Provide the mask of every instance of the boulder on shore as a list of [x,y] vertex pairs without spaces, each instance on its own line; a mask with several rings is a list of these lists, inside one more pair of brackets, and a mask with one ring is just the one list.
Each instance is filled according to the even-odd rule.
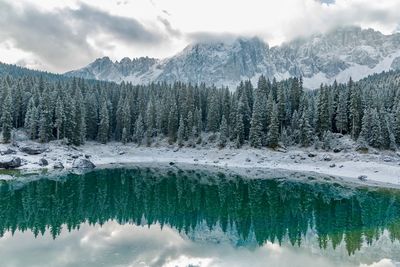
[[22,164],[22,162],[20,158],[18,157],[4,157],[0,158],[0,168],[5,169],[11,169],[20,167]]
[[46,151],[47,149],[46,147],[38,145],[25,145],[23,146],[22,146],[18,149],[22,152],[31,155],[37,155],[42,153]]
[[323,161],[331,161],[332,159],[332,157],[330,155],[326,154],[324,155],[323,156]]
[[55,164],[54,162],[53,168],[56,169],[63,169],[64,167],[64,165],[60,162],[56,162]]
[[366,181],[367,180],[367,176],[365,175],[362,175],[358,176],[358,179],[361,181]]
[[2,155],[5,155],[16,154],[16,151],[10,148],[8,148],[5,150],[0,151],[1,156]]
[[96,167],[91,161],[87,159],[79,158],[80,159],[75,159],[72,165],[72,168],[83,169],[92,169]]
[[39,159],[39,165],[42,166],[47,166],[48,165],[48,161],[44,158],[40,158],[42,159]]

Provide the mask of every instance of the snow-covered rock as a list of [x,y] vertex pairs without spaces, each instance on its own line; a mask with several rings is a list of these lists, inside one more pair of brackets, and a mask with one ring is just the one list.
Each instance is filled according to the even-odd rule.
[[54,162],[53,168],[56,169],[63,169],[64,167],[64,165],[60,162],[56,162],[55,164]]
[[189,45],[181,52],[169,58],[162,60],[145,57],[134,59],[125,58],[120,61],[113,62],[110,58],[106,57],[98,59],[84,68],[66,73],[66,75],[94,79],[113,81],[118,82],[127,81],[137,84],[162,81],[172,83],[178,80],[184,82],[214,84],[218,86],[223,85],[235,88],[240,80],[249,79],[255,82],[261,74],[270,79],[275,78],[279,80],[294,76],[303,76],[305,88],[317,88],[322,83],[331,83],[335,80],[346,83],[351,76],[355,81],[371,74],[394,69],[399,69],[400,63],[400,34],[385,35],[371,29],[364,30],[358,27],[342,27],[323,34],[315,34],[306,38],[299,38],[279,46],[271,47],[259,38],[237,38],[237,40],[200,42]]
[[44,146],[43,146],[35,144],[27,144],[20,147],[19,148],[20,151],[27,154],[32,155],[37,155],[42,153],[46,151],[48,149]]
[[5,155],[16,154],[16,151],[14,149],[8,148],[7,149],[0,151],[1,156],[2,155]]
[[18,157],[14,157],[6,156],[4,157],[0,157],[0,168],[3,169],[11,169],[20,167],[22,164],[22,162],[20,158]]
[[48,161],[44,158],[40,158],[39,161],[39,165],[42,166],[47,166],[48,165]]
[[322,158],[323,160],[324,161],[331,161],[332,159],[332,157],[330,155],[326,154],[325,155],[324,154]]
[[72,168],[83,169],[91,169],[95,168],[95,166],[91,161],[87,159],[82,159],[82,158],[80,159],[75,159],[72,165]]

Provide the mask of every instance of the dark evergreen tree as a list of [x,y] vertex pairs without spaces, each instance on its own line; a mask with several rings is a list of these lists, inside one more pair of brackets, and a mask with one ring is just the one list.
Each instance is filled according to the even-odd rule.
[[168,124],[168,133],[169,141],[170,143],[174,143],[176,141],[177,137],[177,133],[179,125],[178,117],[179,118],[176,102],[174,100],[169,111]]
[[224,114],[222,117],[219,133],[219,142],[218,142],[220,147],[222,148],[226,146],[228,139],[229,136],[228,125],[227,121]]
[[279,138],[279,122],[277,106],[275,103],[273,106],[271,117],[271,122],[269,126],[268,133],[268,142],[267,142],[269,147],[274,148],[278,146]]
[[380,147],[382,143],[381,134],[381,128],[379,115],[377,110],[374,107],[371,112],[370,133],[369,144],[374,147],[378,148]]
[[139,114],[139,116],[136,121],[135,126],[135,135],[134,139],[135,139],[138,145],[141,145],[145,136],[145,131],[146,133],[145,127],[144,120],[141,114]]
[[263,98],[261,91],[257,90],[255,94],[254,93],[255,98],[252,117],[251,121],[250,136],[249,138],[251,146],[256,147],[254,148],[259,148],[262,146],[263,136],[263,100],[262,102]]
[[207,117],[207,130],[212,132],[216,132],[219,128],[220,112],[219,113],[220,107],[219,102],[218,95],[216,91],[213,91],[211,94],[208,108]]
[[59,140],[61,136],[63,128],[63,125],[65,121],[65,117],[64,108],[63,102],[60,97],[58,97],[56,102],[55,113],[55,122],[54,126],[56,129],[56,139]]
[[317,127],[318,125],[317,132],[318,132],[321,137],[325,131],[331,130],[330,129],[330,122],[329,107],[328,88],[323,86],[322,85],[319,92],[318,103],[318,110]]
[[361,94],[360,90],[358,86],[354,86],[352,80],[350,79],[348,87],[349,87],[350,93],[350,112],[351,130],[351,134],[353,139],[357,139],[361,130],[362,118],[362,107]]
[[25,121],[24,126],[26,128],[31,139],[35,139],[37,138],[38,118],[38,111],[35,105],[34,99],[35,98],[31,97],[29,103],[25,117]]
[[102,103],[102,104],[99,115],[98,137],[97,137],[99,141],[100,142],[104,144],[108,142],[109,138],[109,129],[110,125],[109,118],[109,113],[106,100],[105,99]]
[[348,131],[348,118],[347,101],[348,97],[345,90],[343,90],[339,93],[338,106],[337,104],[336,117],[336,126],[337,130],[341,133],[347,133]]
[[9,143],[11,139],[12,121],[12,115],[11,111],[12,107],[12,102],[10,93],[8,92],[5,99],[3,103],[2,110],[1,122],[2,130],[3,142],[8,143]]
[[394,131],[393,133],[395,137],[395,139],[398,145],[400,145],[400,104],[398,104],[396,110],[395,109],[394,120],[394,128],[393,126]]
[[307,147],[311,145],[312,144],[313,136],[313,130],[309,122],[307,115],[307,111],[305,110],[300,120],[300,126],[299,124],[300,130],[300,144],[303,146]]

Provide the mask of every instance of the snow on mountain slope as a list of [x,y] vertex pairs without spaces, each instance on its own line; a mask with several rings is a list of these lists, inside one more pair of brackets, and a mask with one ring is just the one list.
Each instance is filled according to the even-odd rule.
[[294,76],[303,76],[305,88],[316,88],[322,83],[332,83],[335,79],[341,82],[346,82],[351,76],[355,81],[371,74],[394,69],[400,69],[400,34],[386,35],[371,29],[366,30],[356,27],[344,27],[336,29],[324,34],[316,34],[306,38],[301,38],[271,48],[259,38],[238,38],[234,41],[224,42],[195,43],[188,46],[181,52],[174,56],[163,60],[145,57],[134,59],[125,58],[120,61],[113,62],[107,57],[98,59],[84,68],[66,73],[66,75],[94,79],[108,80],[117,82],[128,81],[137,84],[161,81],[165,81],[171,83],[179,80],[184,82],[214,84],[218,86],[224,85],[232,87],[236,86],[240,80],[247,79],[254,81],[262,74],[271,79],[275,78],[279,80]]

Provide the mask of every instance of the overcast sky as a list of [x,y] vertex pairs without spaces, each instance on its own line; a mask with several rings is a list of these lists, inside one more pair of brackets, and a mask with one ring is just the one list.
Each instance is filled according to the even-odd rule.
[[394,0],[95,0],[39,0],[0,0],[0,61],[55,72],[62,72],[82,67],[98,57],[107,56],[117,61],[124,57],[132,57],[146,56],[162,58],[170,56],[179,51],[191,42],[239,36],[259,36],[271,45],[276,45],[302,35],[325,31],[335,26],[356,25],[366,28],[374,28],[388,35],[399,29],[400,15],[400,0]]

